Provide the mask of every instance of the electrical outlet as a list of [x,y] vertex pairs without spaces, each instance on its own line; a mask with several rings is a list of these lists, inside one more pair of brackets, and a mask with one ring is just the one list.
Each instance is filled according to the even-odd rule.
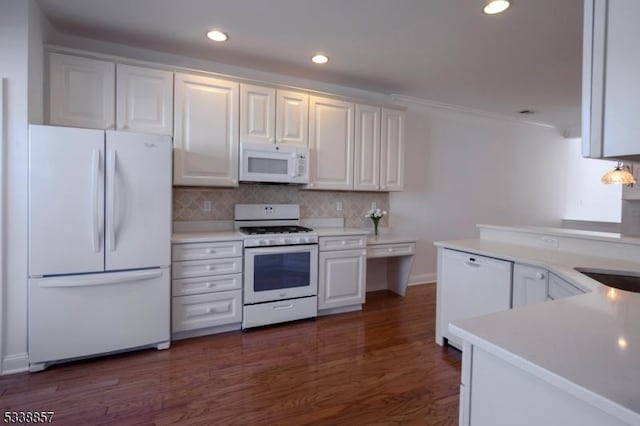
[[211,201],[207,200],[206,199],[203,203],[203,210],[206,212],[210,212],[212,209],[212,205]]
[[542,240],[542,245],[545,247],[553,247],[555,248],[559,247],[559,242],[557,238],[547,237],[542,237],[541,242]]
[[343,205],[342,201],[337,201],[336,204],[336,211],[342,211],[343,209]]
[[377,208],[377,204],[374,200],[371,204],[371,209],[375,209]]

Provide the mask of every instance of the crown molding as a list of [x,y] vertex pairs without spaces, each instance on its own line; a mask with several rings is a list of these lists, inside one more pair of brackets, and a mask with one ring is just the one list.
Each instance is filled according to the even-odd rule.
[[566,137],[567,131],[556,126],[545,123],[513,117],[507,115],[489,112],[457,105],[444,103],[397,94],[391,94],[390,96],[393,101],[405,103],[430,108],[467,114],[487,118],[532,126],[556,131]]

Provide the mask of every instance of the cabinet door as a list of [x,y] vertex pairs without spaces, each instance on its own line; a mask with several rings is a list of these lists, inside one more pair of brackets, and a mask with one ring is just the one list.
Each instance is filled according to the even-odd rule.
[[115,101],[115,65],[110,62],[52,53],[49,56],[49,84],[48,115],[50,124],[64,126],[104,129],[114,129]]
[[549,300],[555,300],[563,298],[578,295],[586,293],[567,281],[552,273],[549,273],[548,296]]
[[354,163],[354,190],[374,191],[379,189],[380,143],[380,108],[366,105],[355,104],[355,140]]
[[240,87],[240,142],[256,143],[275,144],[276,104],[276,90],[272,88],[243,84]]
[[159,70],[118,64],[117,69],[116,92],[116,128],[120,130],[135,131],[154,134],[173,135],[173,73]]
[[640,31],[637,24],[637,17],[640,13],[640,2],[633,0],[586,0],[584,4],[584,20],[582,130],[583,156],[595,158],[609,157],[616,158],[623,158],[627,156],[640,156],[640,146],[637,141],[637,135],[640,129],[635,113],[640,106],[640,83],[636,77],[640,66],[640,53],[636,46]]
[[340,251],[321,252],[319,256],[320,269],[319,273],[318,304],[318,309],[329,309],[359,304],[363,304],[365,300],[366,284],[366,250],[346,250]]
[[309,122],[310,130],[310,181],[309,188],[316,189],[349,190],[353,188],[353,158],[354,136],[353,126],[354,116],[354,104],[338,100],[312,96],[310,100],[310,118]]
[[382,108],[381,141],[380,180],[380,189],[383,191],[399,191],[403,190],[404,184],[404,137],[405,115],[403,111]]
[[238,186],[238,148],[239,84],[234,82],[186,74],[176,74],[175,78],[174,141],[174,185],[205,186]]
[[547,300],[548,282],[548,273],[546,269],[519,264],[515,264],[513,276],[513,293],[512,306],[515,308],[543,302]]
[[629,155],[640,155],[640,144],[637,137],[640,132],[640,123],[637,118],[637,112],[640,107],[640,83],[637,78],[640,70],[640,52],[637,41],[640,37],[640,29],[638,25],[638,18],[640,14],[640,3],[636,0],[607,1],[605,76],[604,86],[605,90],[604,100],[603,151],[604,157],[623,157]]
[[276,120],[276,142],[280,144],[294,145],[308,147],[309,96],[307,94],[293,91],[289,91],[277,90]]

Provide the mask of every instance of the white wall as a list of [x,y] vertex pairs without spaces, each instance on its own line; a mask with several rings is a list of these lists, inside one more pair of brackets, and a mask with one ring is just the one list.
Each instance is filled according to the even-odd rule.
[[[27,367],[27,224],[27,127],[30,117],[37,122],[42,119],[42,39],[49,29],[38,6],[32,1],[0,0],[0,68],[0,78],[6,78],[5,108],[6,106],[4,149],[6,159],[0,168],[7,182],[2,191],[1,206],[5,220],[0,226],[4,226],[3,241],[4,246],[0,278],[2,295],[0,303],[0,372],[7,373],[23,370]],[[35,82],[37,94],[31,95],[29,88],[30,82]],[[34,64],[30,68],[30,59]]]
[[621,222],[621,207],[622,185],[606,185],[601,182],[601,177],[608,171],[612,170],[616,165],[616,161],[583,158],[581,154],[581,139],[568,139],[569,154],[567,161],[568,176],[567,181],[567,195],[564,219],[574,220],[612,222]]
[[424,282],[436,279],[436,250],[432,242],[442,240],[478,238],[477,224],[560,226],[564,208],[567,150],[567,141],[555,130],[467,113],[408,103],[405,192],[392,193],[390,200],[391,226],[400,233],[418,237],[416,261],[412,273],[412,282]]

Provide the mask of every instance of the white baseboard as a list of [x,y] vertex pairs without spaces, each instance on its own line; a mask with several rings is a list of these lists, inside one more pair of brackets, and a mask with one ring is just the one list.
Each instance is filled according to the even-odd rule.
[[437,274],[435,273],[426,273],[424,274],[419,274],[410,276],[408,285],[410,286],[424,284],[428,284],[435,283],[436,281]]
[[29,366],[28,353],[20,353],[16,354],[5,356],[2,361],[2,370],[0,373],[1,375],[5,375],[18,373],[28,371]]

